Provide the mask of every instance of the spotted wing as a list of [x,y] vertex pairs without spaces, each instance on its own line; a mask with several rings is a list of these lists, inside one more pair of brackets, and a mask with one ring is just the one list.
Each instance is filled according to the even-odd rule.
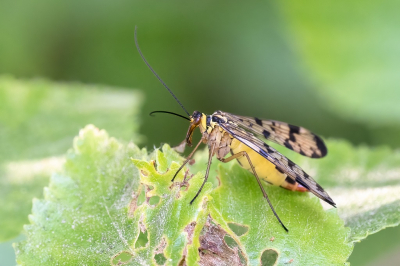
[[234,115],[229,113],[222,113],[227,119],[234,122],[239,126],[257,135],[263,136],[268,140],[274,142],[299,153],[302,155],[313,158],[319,158],[324,157],[327,153],[327,149],[321,138],[304,128],[288,124],[288,123],[271,120],[264,120],[256,118]]
[[306,188],[318,197],[335,207],[336,205],[330,197],[318,183],[311,177],[306,173],[297,165],[273,148],[268,145],[251,133],[238,126],[235,122],[228,120],[224,123],[219,123],[220,128],[221,127],[232,136],[249,147],[275,165],[277,169],[286,174],[291,178]]

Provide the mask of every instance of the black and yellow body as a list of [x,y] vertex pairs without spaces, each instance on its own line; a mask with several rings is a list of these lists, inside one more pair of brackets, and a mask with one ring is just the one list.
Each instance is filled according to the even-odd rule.
[[[191,145],[194,129],[198,126],[202,135],[201,142],[208,144],[210,149],[215,144],[213,156],[216,155],[217,159],[222,160],[229,152],[233,156],[242,152],[246,152],[253,166],[258,177],[267,183],[295,191],[308,191],[308,190],[282,172],[278,170],[274,164],[269,161],[257,152],[224,130],[219,124],[226,124],[227,120],[223,115],[221,111],[217,111],[212,115],[206,115],[197,111],[195,111],[192,116],[190,126],[186,138],[186,144]],[[249,161],[244,155],[236,158],[240,165],[244,168],[252,172],[252,168]]]
[[234,115],[227,112],[217,111],[211,115],[206,115],[200,112],[196,111],[190,116],[190,124],[185,141],[190,147],[192,144],[192,136],[195,129],[199,127],[202,137],[200,141],[177,172],[172,180],[190,159],[201,143],[207,144],[209,148],[209,159],[204,181],[198,192],[191,202],[192,203],[199,194],[208,178],[212,157],[215,155],[217,159],[223,162],[227,162],[236,159],[242,167],[253,173],[256,178],[264,196],[268,201],[272,210],[284,229],[288,231],[277,215],[260,181],[260,179],[270,184],[282,187],[289,190],[304,192],[309,191],[318,197],[335,207],[335,203],[319,184],[314,180],[298,166],[259,138],[261,136],[269,140],[282,145],[305,156],[313,158],[321,158],[327,154],[327,149],[323,142],[318,136],[303,128],[282,122]]
[[[262,156],[241,142],[233,138],[231,145],[231,153],[236,154],[242,151],[245,151],[249,155],[250,159],[254,166],[257,174],[259,178],[268,183],[274,185],[279,186],[286,189],[294,191],[299,191],[304,192],[309,190],[302,186],[284,173],[280,172],[275,166],[275,165],[268,161]],[[240,165],[247,170],[251,171],[251,167],[249,163],[244,156],[237,159]]]

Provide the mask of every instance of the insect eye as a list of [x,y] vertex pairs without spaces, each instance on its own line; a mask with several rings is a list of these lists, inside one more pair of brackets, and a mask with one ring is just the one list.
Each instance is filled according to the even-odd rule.
[[200,124],[202,116],[202,113],[198,112],[199,111],[194,111],[191,117],[192,121],[193,124],[198,125]]
[[192,119],[193,118],[195,119],[200,117],[203,115],[198,111],[194,111],[192,115]]

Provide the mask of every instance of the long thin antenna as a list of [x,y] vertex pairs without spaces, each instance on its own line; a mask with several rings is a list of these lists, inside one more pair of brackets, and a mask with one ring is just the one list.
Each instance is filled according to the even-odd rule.
[[164,86],[170,93],[178,103],[181,107],[187,114],[189,116],[190,116],[189,112],[186,110],[182,104],[173,93],[169,88],[158,75],[153,69],[147,61],[141,51],[137,40],[137,26],[135,26],[135,30],[134,34],[135,44],[138,51],[140,55],[145,63],[153,73]]
[[174,115],[185,119],[190,121],[190,119],[186,117],[176,113],[167,111],[153,111],[148,115],[153,116],[154,113],[165,113]]

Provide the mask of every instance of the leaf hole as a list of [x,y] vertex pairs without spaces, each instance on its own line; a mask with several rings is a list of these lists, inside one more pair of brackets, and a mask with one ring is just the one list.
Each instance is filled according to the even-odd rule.
[[208,219],[207,221],[210,225],[218,227],[218,224],[216,222],[215,223],[213,219]]
[[261,266],[272,266],[276,264],[278,258],[278,254],[276,250],[271,249],[267,249],[265,250],[264,250],[261,256],[260,263]]
[[194,231],[195,228],[197,223],[194,221],[192,222],[185,227],[184,232],[188,233],[187,234],[187,245],[191,245],[192,244],[192,240]]
[[138,238],[135,244],[135,248],[145,247],[148,243],[149,242],[148,239],[148,232],[146,229],[144,232],[140,231]]
[[149,174],[149,173],[143,170],[141,170],[142,175],[144,176],[148,176]]
[[200,245],[198,250],[200,258],[199,265],[248,265],[245,254],[243,252],[240,248],[239,242],[236,242],[236,236],[227,235],[227,232],[214,222],[210,215],[209,215],[205,224],[201,231],[199,239]]
[[239,246],[235,240],[228,234],[227,233],[224,237],[224,240],[225,242],[228,246],[230,248],[233,250],[237,250],[238,252],[237,251],[240,261],[240,262],[242,265],[246,265],[247,263],[246,259],[245,259],[241,250]]
[[236,223],[228,223],[229,228],[238,236],[240,237],[241,236],[247,233],[249,228],[248,227],[248,226]]
[[142,185],[139,185],[138,189],[135,193],[135,191],[132,192],[132,199],[129,205],[128,216],[128,217],[132,218],[134,215],[134,213],[139,206],[142,205],[145,200],[145,193]]
[[123,251],[115,255],[112,259],[111,263],[113,266],[116,265],[123,265],[128,263],[133,259],[133,255],[130,253],[126,251]]
[[162,253],[158,254],[157,253],[154,257],[155,261],[156,261],[157,265],[164,265],[167,260],[164,254]]
[[240,260],[241,264],[243,265],[247,265],[247,261],[243,255],[243,254],[240,249],[238,253]]
[[155,160],[151,160],[151,162],[153,165],[154,169],[157,169],[157,162]]
[[230,235],[226,234],[224,237],[224,240],[227,245],[232,249],[235,249],[233,248],[238,247],[238,244],[236,242]]
[[186,257],[184,254],[178,264],[178,266],[182,266],[187,265],[186,261]]
[[154,206],[156,206],[160,201],[160,197],[158,196],[154,196],[150,198],[149,201],[149,205]]

